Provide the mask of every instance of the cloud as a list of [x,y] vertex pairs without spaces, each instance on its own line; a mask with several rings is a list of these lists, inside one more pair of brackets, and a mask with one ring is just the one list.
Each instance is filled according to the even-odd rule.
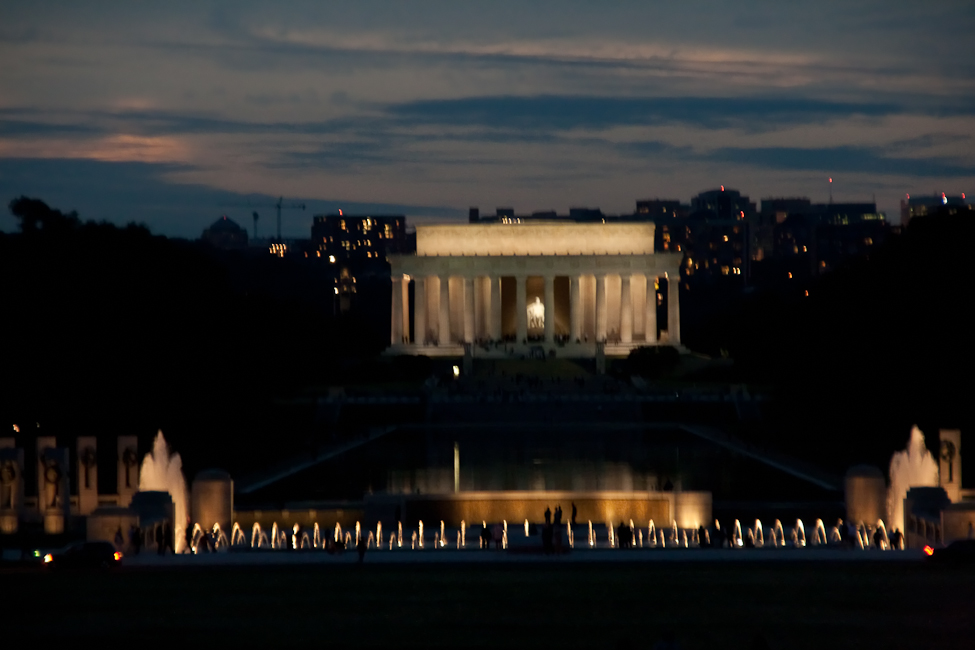
[[975,175],[975,164],[943,158],[888,157],[882,148],[842,146],[826,148],[768,147],[760,148],[731,147],[718,149],[703,155],[704,160],[784,170],[802,170],[830,172],[864,172],[877,175],[889,175],[932,178],[962,177]]
[[[197,238],[202,230],[222,214],[227,214],[242,224],[250,224],[251,212],[258,211],[264,219],[261,223],[264,237],[270,231],[276,197],[263,194],[231,192],[201,185],[168,182],[167,175],[193,170],[188,165],[31,158],[25,159],[0,158],[0,203],[3,207],[12,199],[22,195],[39,198],[62,210],[77,210],[84,220],[104,220],[119,224],[134,222],[147,224],[155,234]],[[344,209],[348,213],[404,214],[412,218],[460,219],[462,211],[453,207],[346,201],[340,198],[334,199],[288,197],[289,201],[305,203],[307,210],[282,212],[283,232],[286,237],[308,237],[313,215]],[[15,228],[14,221],[4,208],[0,214],[0,229],[9,231]]]
[[726,128],[769,130],[782,126],[813,122],[822,122],[855,116],[880,117],[905,111],[897,104],[872,102],[858,103],[796,98],[755,97],[672,97],[497,96],[417,101],[388,107],[386,113],[402,124],[431,124],[455,126],[476,126],[501,129],[528,130],[606,129],[617,126],[644,126],[682,123],[709,129]]

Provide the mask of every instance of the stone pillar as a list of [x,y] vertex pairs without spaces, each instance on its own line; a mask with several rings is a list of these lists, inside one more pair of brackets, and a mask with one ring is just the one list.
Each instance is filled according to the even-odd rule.
[[669,274],[668,283],[668,341],[670,345],[676,346],[680,344],[680,327],[679,304],[679,286],[680,282],[679,271]]
[[391,292],[392,305],[391,314],[391,326],[390,343],[394,346],[401,344],[403,341],[403,312],[402,287],[403,281],[401,275],[393,275],[391,278],[392,291]]
[[38,480],[38,509],[43,517],[44,532],[48,534],[63,534],[70,509],[70,490],[68,456],[68,449],[56,447],[55,437],[42,436],[37,438]]
[[596,329],[595,338],[597,342],[605,342],[607,338],[607,307],[606,284],[606,278],[605,274],[595,275],[596,286],[595,305]]
[[464,307],[463,332],[464,342],[469,343],[473,343],[474,339],[475,326],[474,287],[474,279],[471,277],[464,277]]
[[645,341],[648,343],[657,343],[657,300],[656,277],[647,275],[646,280],[646,294],[645,317]]
[[18,532],[21,515],[23,508],[24,482],[24,456],[23,449],[15,447],[16,442],[14,438],[0,438],[0,534],[14,534]]
[[402,343],[410,343],[410,337],[409,290],[409,286],[410,276],[404,275],[401,283],[401,291],[400,291],[402,310],[400,324],[402,335]]
[[546,344],[554,344],[555,307],[554,284],[554,276],[548,275],[544,277],[544,335]]
[[140,466],[141,460],[138,454],[137,436],[120,436],[117,441],[117,487],[119,498],[119,506],[128,507],[134,494],[138,491],[140,475]]
[[621,343],[627,344],[632,342],[633,321],[631,279],[630,274],[621,274],[620,338]]
[[516,337],[518,344],[527,339],[527,309],[526,280],[525,276],[515,276],[516,288],[516,308],[517,324]]
[[428,343],[427,338],[427,314],[428,308],[426,291],[427,281],[426,277],[419,276],[415,279],[414,302],[414,344],[419,345],[425,345]]
[[582,307],[581,303],[580,276],[570,276],[570,342],[581,341]]
[[450,317],[449,294],[449,275],[441,275],[439,278],[440,287],[439,292],[440,296],[439,305],[439,315],[438,344],[442,346],[450,344]]
[[954,503],[961,501],[962,463],[960,430],[955,429],[951,430],[939,429],[940,453],[938,453],[940,485],[947,494],[949,499]]
[[50,496],[46,496],[47,490],[47,482],[45,477],[46,471],[45,462],[47,453],[54,450],[56,446],[56,439],[52,436],[39,436],[36,440],[36,467],[37,507],[39,513],[43,514],[48,508],[50,504]]
[[77,440],[77,467],[79,506],[78,513],[83,516],[89,515],[98,505],[98,477],[97,454],[97,438],[93,436],[79,436]]
[[501,278],[498,276],[490,276],[489,280],[491,285],[490,292],[490,303],[489,312],[490,332],[491,338],[496,341],[500,341],[502,337],[502,314],[501,291]]

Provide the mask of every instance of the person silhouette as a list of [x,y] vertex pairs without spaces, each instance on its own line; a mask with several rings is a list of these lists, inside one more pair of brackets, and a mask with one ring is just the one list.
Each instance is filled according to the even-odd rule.
[[572,525],[576,524],[577,513],[577,509],[576,505],[573,501],[571,504],[571,517],[570,521]]

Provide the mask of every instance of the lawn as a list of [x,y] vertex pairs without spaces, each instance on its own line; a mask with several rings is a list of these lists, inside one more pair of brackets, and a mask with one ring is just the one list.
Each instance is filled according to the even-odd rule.
[[756,635],[764,635],[771,648],[884,648],[972,649],[975,640],[975,566],[961,569],[910,563],[747,562],[681,564],[677,562],[588,564],[568,563],[453,565],[420,564],[370,565],[319,565],[295,567],[124,570],[114,574],[17,571],[0,573],[3,597],[0,633],[4,639],[36,638],[42,647],[79,638],[114,644],[101,647],[191,646],[198,643],[210,648],[270,647],[457,647],[650,648],[670,629],[684,648],[749,648]]

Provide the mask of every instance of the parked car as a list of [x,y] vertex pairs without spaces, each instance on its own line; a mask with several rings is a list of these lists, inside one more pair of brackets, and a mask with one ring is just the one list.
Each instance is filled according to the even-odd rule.
[[958,540],[949,544],[947,547],[935,549],[930,546],[925,546],[924,551],[930,562],[947,563],[975,563],[975,540]]
[[56,568],[87,568],[108,569],[121,565],[122,553],[116,550],[110,542],[101,541],[89,542],[82,541],[71,544],[61,550],[46,554],[43,559],[45,566]]

